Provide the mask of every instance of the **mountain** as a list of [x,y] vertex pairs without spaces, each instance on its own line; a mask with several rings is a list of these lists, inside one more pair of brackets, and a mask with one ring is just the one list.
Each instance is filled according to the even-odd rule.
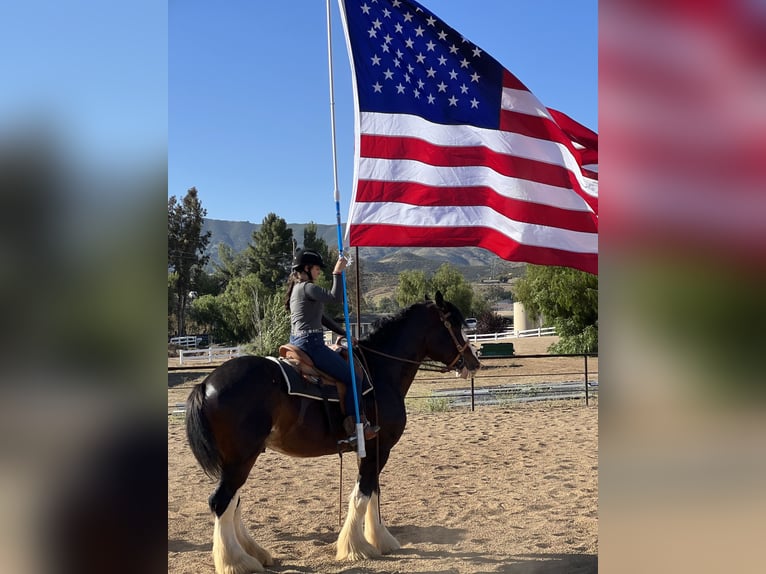
[[[466,279],[476,281],[483,279],[512,276],[517,277],[523,273],[524,263],[505,261],[487,250],[471,247],[457,248],[420,247],[416,248],[359,247],[359,255],[365,272],[389,275],[397,275],[400,271],[418,269],[432,274],[442,263],[449,263],[459,269]],[[244,221],[230,221],[205,218],[202,232],[211,231],[211,240],[207,251],[211,262],[218,262],[218,244],[223,243],[230,246],[236,252],[244,251],[251,239],[253,232],[259,229],[262,225]],[[337,225],[316,224],[318,237],[323,238],[329,247],[337,247]],[[307,223],[294,224],[287,223],[299,245],[303,239],[303,233]]]

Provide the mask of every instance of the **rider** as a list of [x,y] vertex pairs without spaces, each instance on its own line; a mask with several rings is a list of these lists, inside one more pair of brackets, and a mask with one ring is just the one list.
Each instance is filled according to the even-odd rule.
[[[350,392],[351,374],[347,362],[339,355],[324,344],[323,325],[345,338],[346,334],[335,322],[324,316],[324,303],[339,302],[343,301],[343,290],[340,277],[347,264],[347,259],[340,257],[336,263],[333,272],[333,282],[330,292],[314,283],[325,266],[320,254],[310,250],[302,250],[297,253],[293,260],[292,273],[289,279],[285,306],[291,315],[291,328],[290,343],[296,345],[309,355],[318,369],[330,375],[344,385],[346,390],[344,400],[346,418],[343,423],[343,428],[350,438],[355,436],[354,407],[354,395]],[[364,414],[361,390],[361,382],[358,384],[359,411],[364,428],[364,439],[368,440],[376,436],[379,427],[372,427]]]

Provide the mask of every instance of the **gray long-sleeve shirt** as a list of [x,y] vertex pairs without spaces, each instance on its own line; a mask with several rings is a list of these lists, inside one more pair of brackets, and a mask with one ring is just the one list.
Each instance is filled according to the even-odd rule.
[[[296,332],[321,330],[323,325],[333,330],[333,326],[327,323],[323,315],[324,304],[333,302],[338,303],[342,302],[343,295],[342,286],[339,275],[333,275],[333,282],[330,292],[315,284],[307,281],[296,284],[293,289],[290,300],[291,320],[291,331],[294,335]],[[337,333],[345,336],[344,332]]]

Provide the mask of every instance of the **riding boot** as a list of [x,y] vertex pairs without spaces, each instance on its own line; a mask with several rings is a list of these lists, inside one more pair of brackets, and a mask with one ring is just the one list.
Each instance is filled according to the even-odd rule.
[[[361,416],[361,421],[363,426],[364,436],[364,440],[370,440],[376,437],[380,427],[378,426],[372,426],[363,413]],[[348,415],[343,422],[343,427],[349,439],[356,438],[356,427],[354,417]]]

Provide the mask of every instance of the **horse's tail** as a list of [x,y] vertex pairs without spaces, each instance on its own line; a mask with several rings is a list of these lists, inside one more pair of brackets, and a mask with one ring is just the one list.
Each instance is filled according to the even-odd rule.
[[212,478],[216,479],[220,478],[222,467],[222,460],[207,418],[204,412],[205,404],[205,382],[195,385],[186,402],[186,432],[190,447],[196,459],[206,474]]

